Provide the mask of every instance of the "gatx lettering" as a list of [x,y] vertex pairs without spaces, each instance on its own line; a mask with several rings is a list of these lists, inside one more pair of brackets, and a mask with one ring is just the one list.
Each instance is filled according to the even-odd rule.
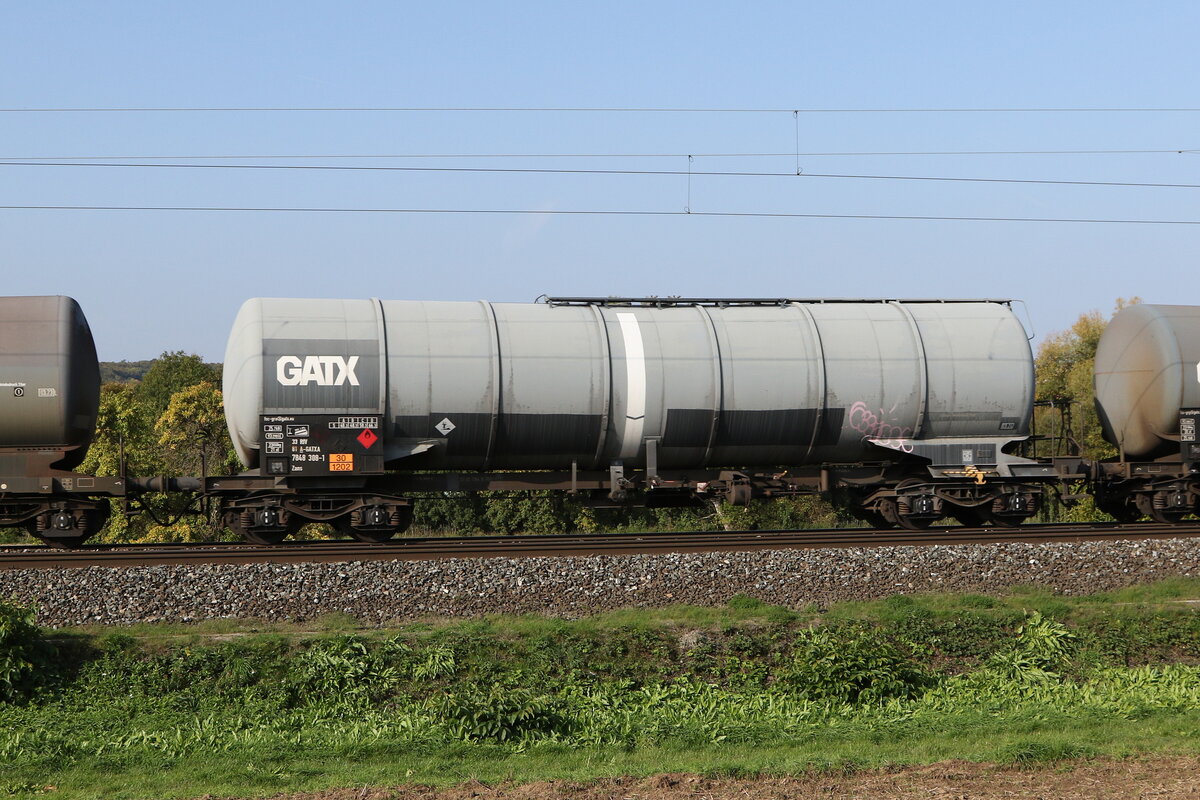
[[302,357],[287,355],[278,358],[276,363],[277,381],[286,386],[316,385],[323,386],[340,386],[348,383],[353,386],[360,386],[355,370],[360,356],[319,356],[311,355]]

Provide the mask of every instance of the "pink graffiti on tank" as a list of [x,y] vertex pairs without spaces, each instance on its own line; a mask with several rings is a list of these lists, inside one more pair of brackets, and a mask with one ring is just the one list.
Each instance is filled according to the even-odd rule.
[[881,409],[876,413],[864,401],[857,401],[850,408],[848,418],[850,427],[863,435],[865,439],[875,440],[878,445],[912,454],[914,447],[909,439],[912,435],[912,428],[894,425],[886,419],[887,413]]

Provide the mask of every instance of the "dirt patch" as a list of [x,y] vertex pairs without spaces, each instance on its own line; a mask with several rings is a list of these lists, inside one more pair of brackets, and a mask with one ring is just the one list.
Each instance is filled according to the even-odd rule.
[[475,782],[439,789],[422,786],[406,786],[387,789],[347,789],[279,796],[278,800],[734,800],[859,800],[995,800],[1021,798],[1044,800],[1200,800],[1200,757],[1158,759],[1075,762],[1030,769],[955,761],[917,767],[849,774],[816,774],[787,777],[741,778],[709,778],[679,773],[641,778],[616,778],[585,782],[561,781],[489,785]]

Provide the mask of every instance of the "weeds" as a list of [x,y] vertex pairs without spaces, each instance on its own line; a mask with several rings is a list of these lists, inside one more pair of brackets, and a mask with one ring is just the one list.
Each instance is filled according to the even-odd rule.
[[840,629],[819,628],[801,631],[798,637],[792,664],[779,675],[779,682],[802,696],[817,700],[854,703],[874,703],[893,698],[909,698],[920,694],[923,689],[933,684],[932,678],[876,629],[859,626],[845,626]]
[[[170,641],[120,634],[78,639],[53,653],[25,610],[5,605],[0,650],[8,693],[0,704],[0,759],[11,771],[0,791],[23,796],[71,771],[152,776],[215,760],[236,785],[279,789],[328,763],[447,763],[455,758],[503,759],[517,753],[558,758],[630,757],[659,750],[712,753],[711,764],[739,764],[727,754],[800,747],[803,764],[858,764],[898,758],[921,742],[940,757],[988,758],[1014,764],[1035,764],[1142,746],[1133,731],[1155,730],[1160,742],[1200,729],[1200,667],[1187,661],[1200,639],[1200,620],[1189,610],[1124,607],[1106,616],[1085,608],[1073,624],[1039,610],[1022,613],[1010,605],[1030,600],[1029,592],[1013,598],[903,598],[862,607],[856,618],[842,610],[812,628],[807,616],[736,597],[726,618],[686,609],[673,610],[670,623],[655,623],[632,612],[576,622],[537,619],[417,625],[390,632],[347,632],[342,621],[317,635],[256,634],[206,645],[195,635]],[[35,680],[43,670],[61,676],[53,690]],[[706,620],[698,629],[677,620]]]
[[1067,667],[1078,638],[1062,624],[1042,616],[1040,612],[1034,611],[1017,630],[1015,640],[1012,646],[993,655],[987,662],[987,666],[1008,680],[1026,682],[1044,682],[1059,679],[1058,671]]
[[45,640],[40,630],[33,624],[34,611],[31,607],[8,603],[0,602],[0,701],[11,701],[28,693],[51,667],[50,660],[54,650]]
[[433,712],[441,719],[453,738],[469,741],[511,742],[549,735],[566,736],[570,727],[569,721],[558,709],[558,704],[548,697],[538,697],[525,690],[498,690],[494,688],[490,691],[472,690],[443,696],[431,704]]

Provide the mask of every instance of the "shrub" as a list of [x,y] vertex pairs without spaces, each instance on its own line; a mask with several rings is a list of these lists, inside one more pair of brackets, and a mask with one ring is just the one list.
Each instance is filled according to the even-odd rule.
[[40,670],[48,663],[49,645],[44,641],[41,630],[33,623],[34,611],[31,607],[0,601],[0,701],[10,701],[24,695],[38,679]]
[[569,720],[561,713],[552,699],[544,696],[536,696],[525,690],[512,688],[494,687],[488,692],[472,689],[443,695],[432,703],[434,712],[441,717],[454,737],[468,741],[510,742],[548,734],[566,734],[570,727]]
[[342,703],[353,705],[369,704],[387,695],[399,682],[401,675],[395,667],[388,664],[379,652],[371,650],[362,639],[354,636],[340,636],[319,641],[295,657],[293,681],[297,696],[304,704],[326,706]]
[[801,632],[796,643],[792,665],[780,673],[778,678],[780,685],[811,699],[856,703],[878,702],[886,699],[914,697],[933,684],[932,678],[918,667],[912,659],[882,635],[879,629],[853,625],[836,628],[807,629]]
[[1035,611],[1029,615],[1023,625],[1018,628],[1016,641],[1013,647],[995,654],[987,662],[987,666],[1009,679],[1029,681],[1043,681],[1058,678],[1058,672],[1067,667],[1076,647],[1077,637],[1066,626]]

